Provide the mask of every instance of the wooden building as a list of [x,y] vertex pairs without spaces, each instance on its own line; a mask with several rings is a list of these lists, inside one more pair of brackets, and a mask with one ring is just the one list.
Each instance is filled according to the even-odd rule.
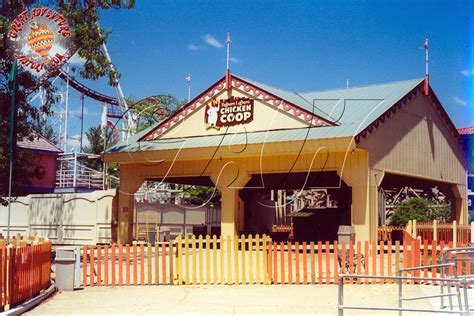
[[[221,232],[225,236],[247,231],[260,215],[256,199],[266,200],[265,192],[283,190],[295,192],[323,188],[338,196],[338,203],[327,208],[326,213],[314,216],[308,229],[330,229],[332,235],[339,224],[354,225],[357,240],[375,240],[378,225],[385,220],[384,188],[415,184],[421,187],[439,187],[453,204],[453,218],[462,223],[467,222],[466,183],[467,164],[459,143],[459,134],[432,89],[421,79],[350,88],[300,93],[290,92],[227,73],[172,116],[108,150],[104,155],[106,161],[120,163],[120,183],[118,208],[118,242],[129,242],[133,228],[134,194],[145,180],[155,180],[173,183],[216,186],[222,194]],[[284,203],[293,203],[287,196]]]

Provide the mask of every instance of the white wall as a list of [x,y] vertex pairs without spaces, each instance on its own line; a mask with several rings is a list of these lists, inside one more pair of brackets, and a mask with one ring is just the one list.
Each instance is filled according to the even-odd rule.
[[[115,193],[115,189],[106,191],[97,191],[90,193],[60,194],[36,194],[18,198],[11,206],[11,235],[19,234],[24,235],[38,235],[47,237],[55,244],[80,245],[86,244],[111,243],[111,224],[113,200]],[[6,237],[7,227],[8,207],[0,206],[0,232]]]

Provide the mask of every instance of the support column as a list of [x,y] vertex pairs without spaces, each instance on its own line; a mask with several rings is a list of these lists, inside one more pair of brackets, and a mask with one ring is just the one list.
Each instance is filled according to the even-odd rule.
[[245,216],[240,209],[242,207],[239,196],[239,192],[247,183],[251,177],[243,167],[231,161],[218,161],[212,167],[212,171],[210,177],[213,182],[221,192],[221,234],[224,238],[228,236],[234,237],[244,226],[243,220]]
[[347,162],[344,170],[338,172],[347,185],[351,186],[352,194],[352,208],[351,212],[352,224],[355,229],[357,241],[365,241],[376,240],[376,236],[378,221],[378,210],[377,206],[378,184],[381,180],[381,174],[378,172],[371,172],[368,165],[368,153],[365,151],[358,151],[353,155],[349,155],[350,161]]
[[239,191],[238,189],[228,188],[222,188],[221,191],[222,198],[221,207],[221,235],[225,237],[228,236],[233,236],[237,234],[239,229],[238,225]]
[[468,224],[468,218],[469,216],[467,208],[467,189],[465,185],[452,185],[452,189],[454,198],[453,213],[453,220],[456,220],[460,224]]
[[117,190],[118,198],[118,212],[117,235],[117,242],[124,244],[132,242],[133,234],[133,225],[135,208],[134,205],[134,195],[143,182],[143,179],[134,174],[133,170],[133,166],[127,165],[122,165],[120,172],[120,186]]

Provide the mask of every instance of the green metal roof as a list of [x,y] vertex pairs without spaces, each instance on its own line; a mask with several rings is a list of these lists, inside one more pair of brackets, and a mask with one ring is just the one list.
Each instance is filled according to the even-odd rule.
[[370,124],[424,80],[423,78],[419,79],[358,87],[301,93],[289,92],[237,76],[235,76],[285,100],[313,112],[313,101],[315,106],[314,113],[337,124],[332,126],[252,132],[246,134],[201,136],[169,139],[163,139],[151,141],[137,141],[156,127],[154,126],[130,137],[128,143],[120,143],[108,149],[106,153],[133,151],[141,151],[164,150],[184,148],[212,147],[217,146],[249,144],[268,142],[274,142],[295,141],[307,139],[317,139],[347,137],[351,137],[356,135]]

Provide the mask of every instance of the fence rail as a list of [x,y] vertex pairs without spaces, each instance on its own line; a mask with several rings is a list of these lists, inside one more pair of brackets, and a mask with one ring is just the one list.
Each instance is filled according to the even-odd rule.
[[10,245],[6,245],[6,241],[0,238],[0,311],[7,307],[11,307],[30,299],[34,297],[49,286],[51,281],[51,242],[40,238],[30,238],[27,240],[19,240],[13,239]]
[[[339,272],[355,274],[395,276],[399,268],[408,268],[422,265],[427,266],[441,263],[442,250],[447,246],[453,247],[453,243],[420,241],[415,239],[402,243],[382,242],[331,243],[327,242],[274,242],[266,235],[260,236],[221,237],[209,236],[180,236],[173,242],[152,244],[142,243],[127,245],[83,246],[82,251],[82,285],[87,286],[156,285],[224,284],[337,284]],[[438,268],[426,268],[421,270],[404,271],[403,275],[417,276],[423,278],[416,282],[435,285],[434,281],[427,279],[441,276]],[[395,283],[392,279],[383,280],[361,279],[352,278],[344,281],[355,284],[383,283]],[[457,262],[457,270],[468,276],[471,272],[471,259]],[[449,268],[448,275],[453,275],[453,269]]]

